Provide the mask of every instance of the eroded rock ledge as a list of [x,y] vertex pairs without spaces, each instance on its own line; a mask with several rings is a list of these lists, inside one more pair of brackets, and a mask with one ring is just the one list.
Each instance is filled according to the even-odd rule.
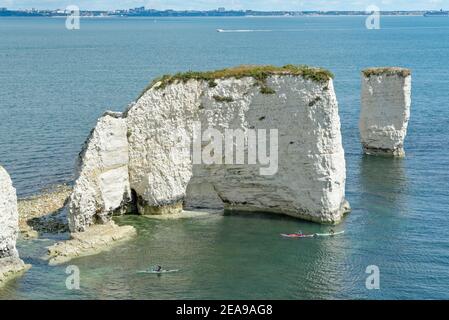
[[401,157],[405,155],[403,147],[408,125],[410,115],[411,95],[411,73],[409,69],[399,68],[370,68],[363,71],[362,76],[361,110],[360,119],[360,132],[363,149],[366,154],[394,156]]
[[134,227],[130,226],[118,226],[112,221],[105,224],[91,226],[86,232],[76,232],[71,234],[71,239],[66,241],[59,242],[48,248],[48,252],[44,259],[48,260],[50,265],[56,265],[65,263],[75,258],[86,256],[93,255],[111,248],[113,244],[117,244],[123,241],[130,239],[136,235],[136,231]]
[[8,174],[4,168],[0,166],[0,287],[8,280],[20,274],[31,266],[25,264],[19,257],[16,247],[16,242],[19,230],[18,223],[19,216],[18,216],[16,191]]
[[19,229],[23,238],[28,239],[38,238],[40,233],[63,233],[68,231],[68,225],[65,205],[68,198],[72,192],[72,188],[67,185],[57,185],[47,189],[41,193],[30,197],[18,200],[19,224]]
[[[284,67],[262,66],[245,66],[210,72],[191,72],[162,77],[154,81],[123,114],[105,114],[98,122],[86,143],[80,156],[78,175],[69,204],[69,224],[72,232],[84,231],[96,223],[107,223],[113,214],[129,211],[152,215],[179,214],[183,208],[202,208],[279,213],[322,223],[337,223],[349,209],[345,196],[345,161],[341,138],[337,100],[334,91],[331,73],[323,69],[289,65]],[[278,129],[278,167],[275,175],[260,175],[262,164],[192,164],[192,154],[179,151],[191,149],[194,123],[200,123],[204,131],[210,127],[223,132],[227,129],[239,129],[246,133],[253,129]],[[245,149],[245,160],[249,150]]]

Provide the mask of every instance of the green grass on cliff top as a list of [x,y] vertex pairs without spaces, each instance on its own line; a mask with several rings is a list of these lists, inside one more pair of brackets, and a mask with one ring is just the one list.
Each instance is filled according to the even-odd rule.
[[363,70],[362,72],[365,76],[366,77],[382,75],[399,75],[403,77],[407,77],[407,76],[411,75],[411,70],[406,68],[392,67],[376,67],[374,68],[368,68]]
[[269,65],[263,65],[259,66],[255,65],[245,65],[214,71],[198,72],[192,71],[173,74],[175,75],[165,75],[156,79],[145,89],[140,97],[148,90],[157,85],[156,89],[162,89],[171,84],[177,82],[186,82],[193,79],[208,82],[211,87],[215,86],[213,81],[217,79],[234,78],[238,79],[246,77],[251,77],[255,79],[260,83],[264,83],[269,76],[276,75],[286,75],[301,76],[306,79],[324,83],[335,76],[330,71],[320,68],[311,67],[304,65],[290,65],[292,64],[280,67]]

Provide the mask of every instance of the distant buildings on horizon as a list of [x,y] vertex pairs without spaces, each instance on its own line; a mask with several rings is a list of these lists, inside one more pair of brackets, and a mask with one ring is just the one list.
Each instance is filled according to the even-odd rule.
[[[144,17],[148,16],[153,17],[168,17],[191,16],[205,17],[228,16],[310,16],[333,15],[367,15],[366,11],[276,11],[239,10],[227,10],[223,7],[213,10],[176,10],[168,9],[164,10],[148,9],[144,7],[139,7],[135,8],[109,11],[93,10],[80,10],[80,16],[93,17],[109,17]],[[26,9],[22,10],[12,10],[2,7],[0,10],[0,16],[42,16],[46,17],[59,16],[64,16],[70,14],[71,12],[59,9],[53,10]],[[432,11],[381,11],[381,15],[424,15]]]

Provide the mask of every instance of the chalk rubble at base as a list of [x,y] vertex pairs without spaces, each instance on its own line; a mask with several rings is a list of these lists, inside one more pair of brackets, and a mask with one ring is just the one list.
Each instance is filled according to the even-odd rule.
[[16,191],[8,174],[4,168],[0,166],[0,286],[6,283],[6,281],[19,275],[31,266],[25,264],[19,257],[16,247],[16,242],[19,230],[18,223],[18,216]]
[[401,157],[405,155],[403,146],[406,135],[410,115],[411,97],[411,75],[410,70],[402,68],[372,68],[362,71],[362,77],[361,110],[359,127],[363,149],[366,154],[394,156]]
[[112,221],[102,225],[98,224],[90,226],[87,231],[72,233],[70,240],[58,242],[52,246],[48,247],[48,251],[44,259],[49,261],[49,265],[56,265],[65,263],[75,258],[86,256],[94,255],[110,249],[114,245],[130,239],[136,235],[136,231],[134,227],[130,226],[118,226]]

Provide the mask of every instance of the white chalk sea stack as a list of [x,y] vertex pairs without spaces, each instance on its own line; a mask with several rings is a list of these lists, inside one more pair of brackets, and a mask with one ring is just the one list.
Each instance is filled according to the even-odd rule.
[[131,194],[128,176],[128,147],[126,122],[120,113],[106,112],[99,120],[85,143],[77,163],[77,176],[73,190],[69,200],[69,227],[72,232],[86,231],[87,227],[97,223],[102,224],[109,222],[111,216],[115,213],[120,213],[130,200]]
[[112,220],[112,216],[125,213],[128,209],[131,198],[131,193],[128,175],[128,166],[129,160],[126,122],[121,113],[107,111],[99,120],[87,139],[77,160],[76,178],[72,193],[69,198],[68,205],[68,222],[71,233],[69,240],[60,242],[50,246],[44,258],[48,260],[50,264],[58,264],[67,262],[74,258],[96,254],[109,249],[112,245],[131,238],[137,234],[133,226],[117,226]]
[[4,168],[0,166],[0,286],[13,276],[18,274],[28,268],[20,258],[16,248],[16,242],[19,230],[18,225],[19,215],[18,217],[16,191],[12,184],[10,177]]
[[[183,208],[223,208],[228,211],[267,212],[283,214],[322,223],[338,223],[349,207],[345,199],[345,161],[341,138],[338,105],[333,86],[331,74],[325,70],[306,67],[285,66],[281,68],[271,67],[243,67],[203,73],[189,73],[163,77],[152,84],[126,113],[129,149],[129,167],[130,186],[137,196],[137,206],[140,214],[178,214]],[[267,167],[260,164],[220,164],[192,163],[192,154],[180,150],[190,150],[194,125],[199,122],[203,131],[211,127],[223,133],[227,129],[239,129],[246,133],[252,130],[266,129],[267,133],[273,129],[278,130],[277,171],[270,175],[262,175],[260,169]],[[249,154],[245,149],[245,160]]]
[[410,115],[411,97],[411,74],[410,70],[402,68],[386,68],[370,68],[363,71],[362,76],[361,111],[359,125],[362,145],[366,154],[395,156],[400,157],[405,155],[403,146],[407,131],[408,123]]
[[[105,114],[98,122],[80,154],[77,179],[69,205],[69,223],[72,233],[85,231],[94,224],[109,223],[113,213],[133,210],[142,215],[166,215],[181,216],[184,209],[223,209],[227,211],[266,212],[282,214],[322,223],[338,223],[350,207],[345,198],[345,161],[341,138],[338,105],[333,86],[331,73],[322,69],[290,65],[282,67],[262,66],[245,66],[209,72],[192,72],[163,77],[154,81],[123,114]],[[211,127],[220,134],[230,129],[239,131],[247,143],[251,132],[257,133],[257,151],[270,158],[270,162],[249,161],[249,157],[255,149],[246,143],[242,152],[244,161],[237,161],[238,155],[231,154],[229,162],[226,146],[231,145],[231,153],[238,140],[225,141],[213,153],[214,162],[194,161],[197,155],[193,152],[197,134],[203,137],[199,141],[200,154],[210,145],[212,140],[203,138]],[[262,130],[264,140],[258,136]]]

